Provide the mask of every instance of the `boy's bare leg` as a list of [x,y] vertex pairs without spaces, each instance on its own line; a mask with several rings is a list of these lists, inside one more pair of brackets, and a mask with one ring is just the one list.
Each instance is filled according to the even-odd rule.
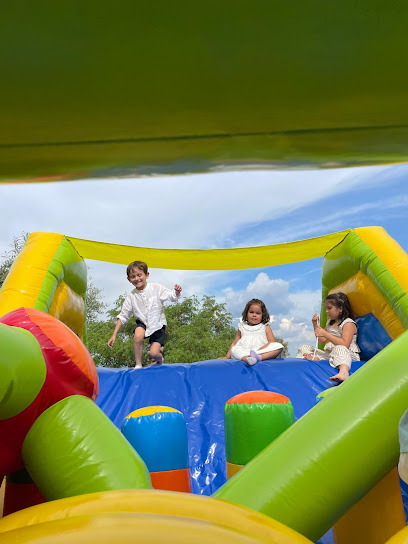
[[134,334],[134,351],[135,361],[136,363],[135,368],[142,368],[142,359],[143,343],[145,335],[145,330],[141,327],[137,327]]
[[[156,360],[152,357],[150,356],[150,352],[149,354],[149,363],[152,364],[156,364]],[[163,350],[163,346],[161,346],[160,352],[163,358],[162,363],[164,363],[165,362]]]
[[337,367],[339,370],[338,374],[337,374],[334,376],[330,377],[330,380],[337,380],[342,382],[342,381],[346,380],[349,376],[349,367],[346,365],[339,365],[339,367]]
[[149,354],[150,358],[154,360],[154,362],[159,364],[163,363],[162,347],[160,343],[156,342],[153,342],[150,347],[150,350]]

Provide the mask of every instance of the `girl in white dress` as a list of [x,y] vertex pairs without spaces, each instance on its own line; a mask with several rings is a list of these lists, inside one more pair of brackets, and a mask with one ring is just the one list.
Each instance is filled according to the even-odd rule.
[[232,358],[246,362],[250,366],[261,360],[276,358],[280,355],[284,347],[281,343],[276,342],[271,328],[269,323],[270,317],[264,303],[258,299],[252,299],[246,305],[242,314],[242,319],[238,325],[238,330],[235,338],[230,347],[226,356],[221,358]]
[[311,360],[329,360],[330,365],[339,370],[338,373],[330,378],[332,380],[344,381],[348,376],[352,361],[360,361],[360,349],[357,343],[357,325],[350,304],[348,297],[343,293],[335,293],[327,296],[324,301],[328,318],[328,322],[325,329],[321,328],[318,323],[319,316],[315,314],[312,319],[314,332],[320,343],[325,343],[324,350],[317,349],[315,353],[315,347],[308,345],[302,345],[298,350],[297,358],[305,358]]

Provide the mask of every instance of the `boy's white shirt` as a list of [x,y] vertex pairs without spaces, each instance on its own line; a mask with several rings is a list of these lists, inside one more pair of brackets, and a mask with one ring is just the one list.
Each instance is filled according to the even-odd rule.
[[130,318],[134,316],[146,325],[145,337],[149,336],[167,324],[165,316],[163,303],[166,301],[175,302],[179,299],[175,290],[168,289],[161,285],[156,283],[152,283],[148,282],[143,290],[133,289],[127,296],[123,304],[120,314],[117,316],[123,324],[127,323]]

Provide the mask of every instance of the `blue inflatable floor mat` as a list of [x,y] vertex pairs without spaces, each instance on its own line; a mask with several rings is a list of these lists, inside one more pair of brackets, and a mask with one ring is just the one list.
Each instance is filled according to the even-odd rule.
[[[327,361],[310,362],[302,359],[291,358],[262,361],[251,367],[240,361],[230,360],[211,360],[188,364],[180,364],[153,366],[139,370],[98,368],[100,383],[100,390],[97,403],[118,428],[126,416],[134,410],[148,406],[169,406],[183,413],[187,426],[189,457],[193,493],[211,495],[226,481],[226,467],[224,437],[224,404],[233,396],[246,391],[257,390],[268,390],[287,396],[292,402],[296,420],[316,404],[316,396],[325,389],[338,385],[329,378],[337,372]],[[359,362],[352,365],[353,373],[365,363]]]

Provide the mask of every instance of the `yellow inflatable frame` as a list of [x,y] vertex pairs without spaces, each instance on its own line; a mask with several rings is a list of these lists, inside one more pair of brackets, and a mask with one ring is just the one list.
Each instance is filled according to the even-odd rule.
[[[147,261],[151,267],[211,270],[246,268],[245,263],[255,266],[271,266],[323,256],[322,295],[340,289],[348,293],[356,315],[372,312],[379,320],[394,341],[341,386],[337,392],[320,403],[221,488],[214,496],[252,509],[275,519],[313,540],[319,537],[353,504],[373,489],[374,502],[366,499],[365,513],[369,512],[370,535],[351,523],[341,526],[349,544],[365,539],[366,544],[383,541],[401,529],[401,500],[397,498],[396,514],[385,522],[377,510],[383,506],[375,491],[377,485],[395,491],[395,486],[383,484],[383,480],[395,465],[398,457],[398,420],[405,410],[408,391],[405,358],[408,346],[408,255],[381,227],[367,227],[344,231],[313,239],[269,246],[221,250],[163,250],[106,244],[50,233],[33,233],[12,268],[0,292],[0,316],[20,306],[30,306],[50,313],[70,326],[79,336],[84,337],[86,278],[85,258],[126,264],[136,258]],[[354,455],[355,467],[342,477],[341,494],[334,493],[332,481],[326,488],[316,475],[326,468],[324,463],[332,464],[340,445],[342,455]],[[366,456],[354,452],[356,431],[360,440],[379,453],[380,459],[375,459],[369,469],[367,477],[360,478],[367,466]],[[303,469],[297,478],[298,484],[293,487],[291,467],[282,468],[287,459]],[[340,409],[346,412],[343,420],[333,431],[333,418]],[[273,481],[280,478],[280,488],[265,489],[265,480]],[[322,503],[300,499],[306,492],[322,499]],[[305,434],[311,438],[307,448],[299,448],[299,442]],[[292,536],[281,542],[303,542],[301,535]],[[373,437],[370,430],[375,420],[378,434]],[[353,487],[357,474],[359,479],[358,493]],[[282,501],[281,493],[288,499]]]

